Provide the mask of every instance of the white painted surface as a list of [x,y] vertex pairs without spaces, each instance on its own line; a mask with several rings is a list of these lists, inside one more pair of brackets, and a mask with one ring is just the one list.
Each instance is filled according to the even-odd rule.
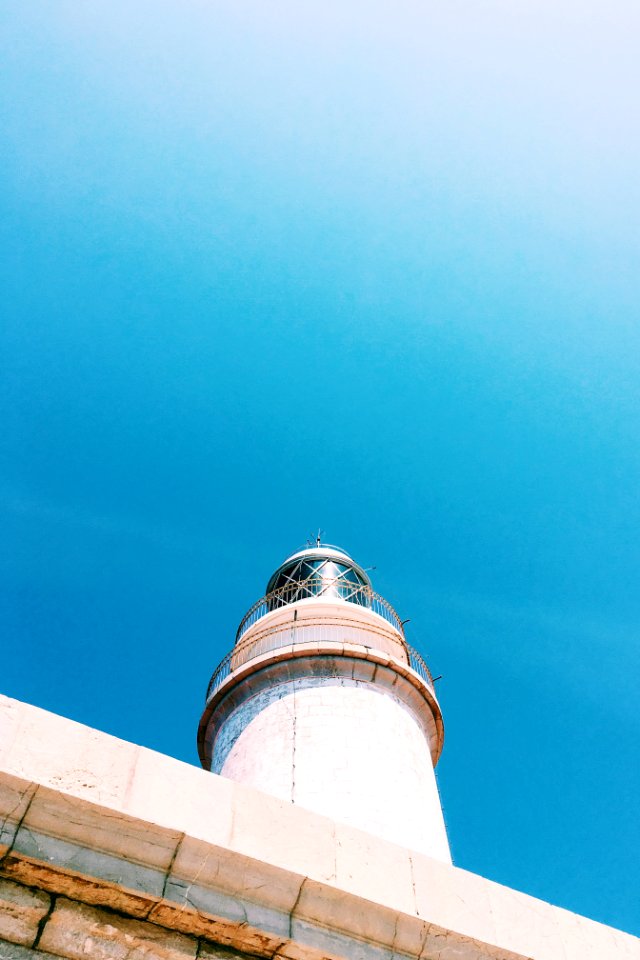
[[418,721],[402,701],[373,683],[348,679],[315,677],[290,680],[261,690],[241,703],[224,722],[213,748],[213,772],[449,863],[451,858],[428,742]]
[[246,630],[234,648],[232,666],[234,670],[254,657],[291,643],[333,641],[361,645],[386,652],[404,662],[408,662],[406,646],[399,632],[379,614],[366,607],[333,598],[315,597],[298,601],[272,611],[261,617]]

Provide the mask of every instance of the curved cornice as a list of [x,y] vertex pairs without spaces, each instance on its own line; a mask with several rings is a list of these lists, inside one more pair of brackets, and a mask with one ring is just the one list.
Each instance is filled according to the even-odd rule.
[[[421,677],[408,665],[380,651],[350,643],[327,641],[319,644],[308,643],[283,646],[248,661],[229,674],[207,702],[198,728],[198,751],[202,765],[209,770],[211,766],[211,753],[208,744],[212,745],[219,729],[230,712],[246,699],[277,682],[313,676],[346,677],[374,685],[393,693],[408,706],[421,724],[429,743],[434,767],[441,755],[444,738],[444,727],[440,707],[434,694]],[[213,724],[213,737],[210,729]]]

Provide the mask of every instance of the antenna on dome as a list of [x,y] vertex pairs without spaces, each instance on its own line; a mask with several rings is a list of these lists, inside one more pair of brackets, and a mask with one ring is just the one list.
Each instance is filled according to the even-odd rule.
[[318,549],[322,544],[322,535],[326,532],[318,527],[318,531],[316,535],[310,535],[307,540],[307,544],[310,548],[315,545]]

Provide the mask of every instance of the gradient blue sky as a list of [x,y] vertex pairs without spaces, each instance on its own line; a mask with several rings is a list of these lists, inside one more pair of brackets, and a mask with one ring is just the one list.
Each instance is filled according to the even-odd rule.
[[637,3],[501,2],[135,2],[5,2],[2,9],[0,242],[2,250],[2,615],[4,692],[195,764],[195,732],[208,678],[274,567],[319,525],[365,565],[376,565],[374,584],[410,620],[409,635],[437,674],[448,736],[438,776],[457,865],[640,935],[638,705],[640,417],[640,110],[639,9]]

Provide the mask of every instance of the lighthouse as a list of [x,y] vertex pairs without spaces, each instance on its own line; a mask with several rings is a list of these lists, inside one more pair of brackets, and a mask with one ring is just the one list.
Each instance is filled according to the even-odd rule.
[[366,571],[341,548],[320,543],[290,555],[269,578],[264,596],[249,609],[238,628],[234,647],[216,669],[210,682],[198,735],[199,755],[205,769],[446,862],[452,862],[434,770],[443,746],[443,722],[431,675],[422,657],[406,641],[402,622],[391,604],[375,592]]
[[199,730],[201,769],[0,695],[0,958],[12,960],[91,960],[138,956],[153,960],[293,960],[416,960],[452,958],[468,960],[640,960],[640,940],[452,866],[434,770],[443,742],[442,718],[427,665],[406,642],[402,623],[392,606],[374,590],[366,571],[340,548],[318,542],[289,556],[267,581],[265,593],[240,621],[234,646],[213,673]]

